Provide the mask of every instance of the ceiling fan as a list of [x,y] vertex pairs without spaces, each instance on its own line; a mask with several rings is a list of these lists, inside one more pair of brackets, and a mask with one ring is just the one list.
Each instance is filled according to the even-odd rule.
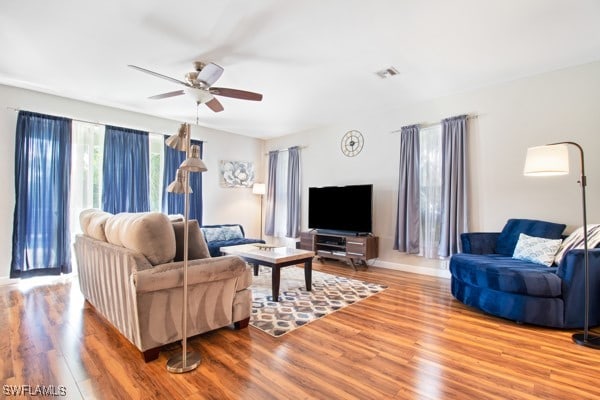
[[197,60],[194,64],[194,71],[188,72],[185,76],[185,81],[177,79],[134,65],[127,66],[140,71],[187,87],[184,89],[160,94],[149,97],[151,99],[162,99],[182,95],[186,93],[190,95],[196,100],[197,104],[206,104],[209,108],[215,112],[223,111],[223,106],[214,95],[247,100],[258,101],[262,101],[262,94],[236,89],[211,86],[220,78],[224,70],[222,67],[214,63],[204,63]]

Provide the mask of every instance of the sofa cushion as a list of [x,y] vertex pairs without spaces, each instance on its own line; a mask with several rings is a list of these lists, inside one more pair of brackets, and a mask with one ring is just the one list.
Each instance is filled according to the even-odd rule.
[[550,239],[534,237],[521,233],[513,254],[513,258],[529,261],[550,267],[554,262],[554,258],[562,242],[562,239]]
[[176,250],[175,235],[172,225],[167,215],[157,212],[147,212],[143,213],[123,213],[117,214],[109,218],[106,223],[105,231],[108,242],[113,244],[122,246],[138,252],[144,255],[152,265],[156,265],[169,262],[174,259]]
[[452,277],[475,287],[488,288],[497,291],[540,297],[560,297],[562,292],[562,281],[556,273],[557,267],[550,267],[501,255],[480,255],[460,253],[453,255],[450,261],[450,270]]
[[509,219],[498,237],[495,252],[499,255],[512,256],[520,234],[523,233],[530,236],[552,239],[560,239],[566,225],[543,221],[524,219]]
[[105,234],[105,225],[107,221],[113,214],[97,209],[86,209],[81,212],[79,216],[80,225],[82,233],[91,237],[95,239],[103,241],[107,241]]
[[[197,220],[190,220],[188,223],[189,228],[188,251],[188,260],[207,258],[211,257],[208,248],[208,247],[201,231]],[[175,235],[176,251],[174,261],[182,261],[184,257],[184,230],[185,224],[182,220],[181,222],[173,222],[173,227]]]
[[79,215],[79,219],[81,231],[82,233],[86,234],[91,217],[96,213],[101,213],[102,211],[103,210],[95,209],[84,209],[86,210],[81,211]]

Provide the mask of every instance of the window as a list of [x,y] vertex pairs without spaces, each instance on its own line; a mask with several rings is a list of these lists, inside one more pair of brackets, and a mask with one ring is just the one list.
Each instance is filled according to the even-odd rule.
[[100,125],[76,121],[73,121],[72,130],[72,153],[71,186],[76,189],[71,196],[71,208],[81,207],[81,209],[90,208],[100,208],[101,204],[102,172],[103,147],[104,137],[104,126]]
[[104,144],[104,126],[80,121],[72,121],[71,185],[70,228],[73,243],[75,235],[81,231],[79,223],[79,215],[82,210],[90,208],[101,208],[102,190],[102,167]]
[[[82,210],[90,208],[102,209],[102,179],[105,126],[96,124],[78,121],[73,121],[72,126],[71,198],[70,217],[70,224],[72,240],[74,241],[74,236],[81,231],[79,223],[79,215]],[[151,211],[160,211],[162,199],[162,182],[164,151],[164,136],[160,134],[149,134],[150,168],[150,203]]]
[[420,129],[419,134],[419,153],[420,163],[419,167],[420,181],[420,255],[430,258],[438,258],[438,248],[440,240],[441,214],[441,198],[442,176],[441,169],[442,165],[441,142],[441,125],[438,124],[433,126]]

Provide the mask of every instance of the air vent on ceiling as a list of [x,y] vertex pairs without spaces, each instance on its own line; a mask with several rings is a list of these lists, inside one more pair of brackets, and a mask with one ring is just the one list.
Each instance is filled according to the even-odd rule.
[[396,75],[400,73],[398,71],[395,67],[391,66],[391,67],[381,70],[375,73],[380,77],[380,78],[385,79]]

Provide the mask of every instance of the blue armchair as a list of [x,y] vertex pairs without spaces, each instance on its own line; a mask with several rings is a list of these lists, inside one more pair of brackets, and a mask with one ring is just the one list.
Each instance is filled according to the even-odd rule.
[[[453,255],[450,260],[451,284],[452,295],[464,304],[477,308],[487,313],[519,322],[557,328],[581,328],[584,324],[584,299],[585,282],[584,251],[577,249],[568,251],[559,264],[548,267],[540,264],[513,258],[512,255],[520,233],[553,239],[561,237],[564,225],[532,220],[510,219],[501,233],[466,233],[461,235],[463,253]],[[589,326],[600,325],[600,249],[589,249],[590,315]]]

